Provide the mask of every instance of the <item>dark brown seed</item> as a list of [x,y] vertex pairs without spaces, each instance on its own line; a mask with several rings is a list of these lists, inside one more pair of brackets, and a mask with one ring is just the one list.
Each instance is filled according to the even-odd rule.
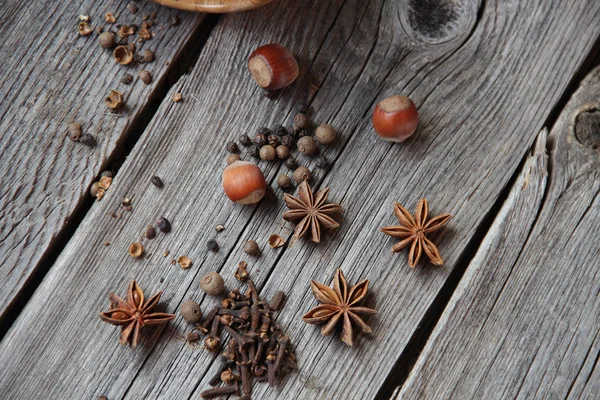
[[280,159],[284,160],[289,158],[290,156],[290,152],[288,147],[284,145],[278,145],[276,149],[277,157]]
[[95,138],[90,134],[84,134],[79,138],[79,142],[83,144],[91,147],[95,146],[96,142]]
[[243,251],[247,254],[252,256],[256,256],[260,255],[260,249],[256,241],[252,240],[247,240],[249,241],[246,241],[243,247]]
[[150,181],[155,187],[159,188],[163,188],[164,186],[164,184],[160,177],[156,176],[152,176]]
[[169,233],[171,230],[171,225],[169,221],[166,218],[162,217],[158,219],[156,223],[160,231],[164,233]]
[[286,297],[284,292],[282,291],[277,291],[274,295],[269,304],[269,308],[272,310],[277,311],[281,309],[285,300]]
[[196,323],[200,321],[202,317],[201,309],[198,303],[192,300],[188,300],[182,304],[180,308],[180,312],[182,316],[187,322],[192,323]]
[[300,138],[297,142],[297,147],[300,152],[306,155],[313,155],[317,150],[317,146],[314,140],[311,136],[305,136]]
[[187,334],[187,341],[191,343],[194,343],[198,341],[200,337],[200,335],[198,331],[192,331]]
[[286,189],[290,188],[292,185],[291,179],[287,175],[283,174],[280,174],[277,178],[277,184],[280,188],[285,190]]
[[261,147],[267,144],[267,135],[266,135],[263,133],[258,133],[255,135],[254,142],[257,146]]
[[153,51],[149,49],[144,49],[143,54],[143,61],[146,62],[151,62],[153,61],[155,56]]
[[101,33],[98,37],[98,42],[100,46],[106,49],[113,48],[115,45],[115,34],[109,31]]
[[128,11],[133,14],[136,14],[138,12],[138,8],[136,4],[134,3],[129,3],[127,6]]
[[276,159],[277,157],[276,149],[271,145],[266,145],[261,147],[260,152],[260,158],[263,160],[268,161],[272,161]]
[[228,385],[230,386],[226,386],[209,389],[201,392],[200,395],[201,398],[208,399],[220,396],[223,396],[235,393],[237,393],[238,389],[237,385]]
[[243,135],[240,136],[239,139],[240,144],[246,147],[250,146],[252,143],[248,135],[243,134]]
[[153,239],[156,235],[156,231],[152,225],[147,225],[144,232],[144,236],[148,239]]
[[238,263],[238,266],[236,271],[234,274],[235,278],[239,281],[244,282],[249,278],[249,274],[247,270],[247,263],[246,261],[242,261]]
[[239,152],[239,148],[237,144],[233,141],[229,141],[226,145],[226,149],[231,153],[237,153]]
[[303,182],[304,181],[309,181],[311,178],[311,174],[308,168],[307,168],[303,166],[299,166],[294,172],[293,177],[295,182],[299,184]]
[[288,134],[288,131],[284,126],[280,125],[274,129],[274,133],[278,136],[283,136]]
[[215,239],[211,239],[207,241],[207,249],[213,252],[218,252],[219,248],[219,246]]
[[254,145],[253,145],[248,149],[248,153],[253,157],[259,157],[260,153],[258,146]]
[[308,110],[308,105],[305,103],[303,103],[299,105],[297,109],[298,113],[306,114]]
[[171,26],[175,26],[179,25],[180,21],[179,17],[174,15],[172,15],[168,17],[167,23]]
[[309,121],[306,115],[302,113],[298,113],[294,118],[294,126],[300,129],[306,129],[308,126]]
[[298,166],[298,164],[295,158],[294,157],[290,157],[286,160],[285,164],[287,168],[291,170],[295,170]]
[[317,168],[324,169],[328,169],[330,165],[328,161],[324,156],[321,156],[316,159],[316,164]]
[[71,140],[75,142],[79,141],[79,140],[81,136],[81,124],[77,123],[78,122],[74,122],[68,125],[68,135]]
[[281,144],[288,147],[288,148],[292,148],[294,145],[295,144],[295,140],[293,136],[289,135],[283,135],[281,139]]
[[268,135],[267,139],[268,143],[269,144],[274,147],[276,147],[278,146],[280,142],[280,138],[278,136],[274,135]]
[[298,130],[297,135],[298,138],[301,138],[309,135],[309,134],[307,130]]
[[146,84],[150,84],[152,81],[152,77],[149,71],[145,70],[142,70],[139,72],[139,76],[142,81]]
[[107,400],[109,399],[105,396],[99,396],[97,400]]
[[122,78],[121,81],[122,83],[127,85],[131,83],[133,79],[133,76],[131,74],[127,73],[125,73]]

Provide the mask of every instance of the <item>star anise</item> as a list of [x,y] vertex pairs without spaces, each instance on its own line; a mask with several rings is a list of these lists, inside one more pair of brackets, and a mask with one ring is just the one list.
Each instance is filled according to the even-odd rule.
[[376,310],[370,308],[359,306],[367,295],[369,280],[364,280],[354,286],[348,288],[348,284],[341,269],[337,269],[335,273],[333,282],[334,286],[333,289],[324,285],[311,280],[311,288],[315,297],[321,304],[311,310],[303,316],[303,321],[312,324],[316,324],[327,323],[320,332],[325,336],[329,336],[340,321],[343,327],[340,337],[343,342],[349,346],[353,346],[353,337],[352,324],[356,325],[363,333],[371,333],[372,329],[362,320],[361,315],[372,315],[377,314]]
[[342,210],[341,205],[332,203],[326,204],[330,188],[325,188],[319,191],[314,196],[309,184],[305,181],[300,184],[298,191],[298,198],[285,193],[284,198],[289,211],[283,213],[283,218],[289,221],[299,221],[294,230],[293,241],[305,235],[310,228],[312,241],[318,243],[320,242],[322,228],[329,229],[335,229],[339,227],[338,223],[329,216]]
[[398,252],[410,244],[411,245],[408,257],[408,265],[413,269],[420,260],[423,250],[433,265],[443,265],[444,261],[441,257],[437,248],[433,242],[427,238],[427,235],[443,227],[451,218],[451,214],[442,214],[427,220],[428,216],[428,201],[424,198],[418,202],[414,217],[404,208],[397,201],[394,205],[394,212],[401,225],[399,226],[388,226],[380,229],[382,232],[388,235],[403,239],[392,247],[392,252]]
[[134,279],[129,285],[127,292],[126,300],[124,300],[112,292],[108,294],[111,305],[109,311],[99,313],[102,320],[111,324],[121,326],[121,336],[119,342],[122,345],[130,344],[132,348],[136,348],[139,338],[140,329],[147,325],[156,325],[165,323],[175,318],[175,315],[166,313],[152,313],[150,312],[159,302],[162,292],[157,293],[144,303],[144,293]]

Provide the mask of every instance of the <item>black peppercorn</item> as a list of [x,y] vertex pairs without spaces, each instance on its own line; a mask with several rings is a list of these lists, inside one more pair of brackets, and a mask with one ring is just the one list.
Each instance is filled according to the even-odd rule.
[[328,161],[324,156],[321,156],[316,159],[316,164],[317,168],[324,169],[328,169],[330,165]]
[[294,146],[295,142],[295,141],[294,137],[288,134],[289,135],[286,135],[282,136],[281,140],[281,144],[289,148],[291,148]]
[[142,82],[146,84],[150,84],[152,81],[152,77],[150,72],[146,70],[141,70],[138,75],[142,81]]
[[111,171],[107,170],[103,171],[102,171],[100,175],[101,178],[105,177],[112,178],[113,178],[113,173]]
[[127,85],[131,83],[133,79],[133,76],[130,74],[129,73],[125,73],[121,80],[122,83]]
[[143,56],[143,61],[146,62],[152,62],[154,59],[154,52],[149,49],[145,49],[142,54]]
[[164,185],[162,180],[157,176],[152,176],[151,179],[151,183],[158,188],[162,188]]
[[167,233],[171,231],[171,225],[169,221],[166,218],[162,217],[158,219],[156,223],[160,231],[164,233]]
[[298,113],[294,118],[294,126],[299,128],[302,129],[306,129],[308,126],[309,121],[306,115],[302,113]]
[[219,250],[219,246],[215,239],[211,239],[207,242],[207,249],[213,252],[217,252]]
[[298,166],[298,164],[295,158],[294,157],[290,157],[286,160],[285,164],[287,168],[291,170],[295,170]]
[[287,146],[281,145],[276,148],[277,157],[280,159],[284,160],[289,158],[290,156],[289,148]]
[[268,143],[272,146],[277,147],[279,144],[280,140],[278,136],[274,135],[270,135],[267,137]]
[[297,111],[299,113],[306,114],[306,113],[308,110],[308,105],[305,103],[303,103],[298,106]]
[[229,151],[231,153],[238,153],[239,151],[238,145],[234,142],[232,141],[228,141],[226,147],[228,152]]
[[269,128],[265,127],[260,127],[257,133],[265,134],[267,136],[273,133]]
[[300,138],[301,138],[309,135],[308,131],[303,129],[302,129],[300,130],[299,130],[297,134],[299,139]]
[[288,130],[283,126],[278,126],[278,127],[274,129],[274,133],[278,136],[283,136],[288,134]]
[[255,145],[252,145],[248,150],[248,154],[253,157],[259,157],[260,151],[259,147]]
[[252,143],[248,135],[242,134],[239,138],[240,145],[241,144],[246,147],[251,145]]
[[172,15],[168,17],[167,23],[171,26],[175,26],[179,25],[180,21],[179,17],[174,15]]
[[95,138],[90,134],[84,134],[79,138],[79,142],[85,145],[90,146],[95,146],[96,142]]
[[254,142],[257,146],[261,147],[267,144],[267,135],[265,135],[265,134],[260,132],[255,135]]
[[153,239],[156,235],[156,232],[153,226],[149,225],[147,225],[144,232],[144,236],[149,239]]

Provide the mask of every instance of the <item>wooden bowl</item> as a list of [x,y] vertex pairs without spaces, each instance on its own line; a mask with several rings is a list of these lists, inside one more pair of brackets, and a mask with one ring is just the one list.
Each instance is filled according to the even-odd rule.
[[151,0],[155,3],[174,8],[190,11],[208,13],[230,13],[244,11],[260,7],[274,0]]

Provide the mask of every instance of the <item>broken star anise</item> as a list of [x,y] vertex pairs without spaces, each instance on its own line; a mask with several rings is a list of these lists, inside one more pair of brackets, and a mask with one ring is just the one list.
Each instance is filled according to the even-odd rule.
[[312,241],[318,243],[320,242],[322,228],[329,229],[336,229],[340,225],[329,216],[343,209],[339,204],[330,203],[326,204],[330,188],[323,188],[314,195],[310,187],[306,181],[303,181],[298,188],[298,198],[285,194],[284,199],[289,210],[284,213],[283,218],[289,221],[299,221],[294,230],[293,241],[305,235],[310,228]]
[[121,336],[119,342],[122,345],[130,344],[132,348],[136,348],[139,338],[140,329],[147,325],[156,325],[165,323],[175,318],[175,315],[166,313],[151,313],[151,311],[159,302],[162,292],[157,293],[144,303],[144,293],[135,280],[129,284],[127,292],[126,300],[124,300],[112,292],[108,294],[111,305],[109,311],[99,313],[102,320],[111,324],[121,326]]
[[414,217],[404,208],[397,201],[394,205],[394,212],[401,225],[399,226],[388,226],[380,229],[384,234],[403,239],[392,247],[392,252],[398,252],[410,244],[411,246],[408,257],[408,265],[413,269],[420,260],[423,250],[433,265],[443,265],[444,261],[441,257],[437,248],[433,242],[427,238],[427,234],[434,232],[444,226],[451,218],[451,214],[442,214],[427,220],[428,216],[428,201],[424,198],[418,202]]
[[352,324],[356,325],[363,333],[372,333],[371,328],[362,320],[361,315],[372,315],[377,314],[376,310],[370,308],[359,306],[367,295],[369,280],[364,280],[356,285],[349,288],[347,282],[341,269],[337,269],[334,276],[334,285],[333,289],[327,286],[311,280],[311,288],[315,297],[321,304],[311,310],[302,317],[304,321],[310,324],[316,324],[327,323],[320,332],[325,336],[330,335],[339,322],[342,322],[342,330],[340,338],[347,346],[353,346],[353,337]]

